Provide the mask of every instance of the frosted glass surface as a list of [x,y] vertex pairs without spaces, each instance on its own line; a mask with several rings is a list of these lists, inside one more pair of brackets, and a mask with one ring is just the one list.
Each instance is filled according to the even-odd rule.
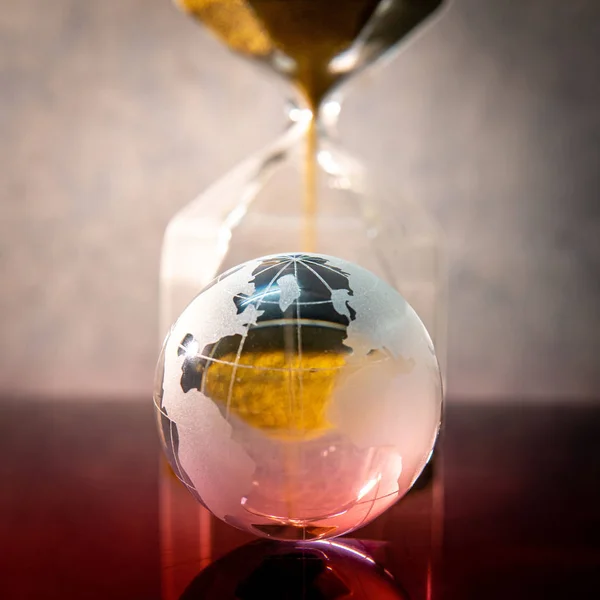
[[157,370],[155,401],[162,441],[172,467],[194,496],[218,517],[231,524],[263,536],[287,539],[313,539],[343,534],[369,522],[407,492],[424,467],[432,451],[439,425],[442,396],[439,368],[431,339],[417,314],[395,289],[366,269],[345,260],[319,254],[297,253],[264,257],[233,268],[214,280],[188,305],[167,336]]

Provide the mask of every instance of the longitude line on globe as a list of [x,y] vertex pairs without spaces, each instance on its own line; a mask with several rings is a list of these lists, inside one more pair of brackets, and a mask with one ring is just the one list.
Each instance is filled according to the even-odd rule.
[[[236,375],[242,351],[250,329],[251,329],[251,325],[249,324],[247,329],[244,333],[241,340],[236,353],[236,356],[232,371],[228,393],[225,419],[229,419],[230,407]],[[290,260],[276,273],[266,288],[265,293],[267,293],[275,282],[280,274],[293,262]],[[256,305],[256,312],[260,307],[262,298]]]

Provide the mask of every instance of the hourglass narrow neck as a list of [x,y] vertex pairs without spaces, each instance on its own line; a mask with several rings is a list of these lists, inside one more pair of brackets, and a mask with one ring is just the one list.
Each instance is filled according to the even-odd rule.
[[321,138],[333,139],[337,137],[337,126],[341,110],[342,101],[340,95],[332,95],[326,98],[315,108],[305,101],[300,95],[289,98],[285,109],[288,120],[293,125],[303,123],[306,130],[314,127],[316,135]]

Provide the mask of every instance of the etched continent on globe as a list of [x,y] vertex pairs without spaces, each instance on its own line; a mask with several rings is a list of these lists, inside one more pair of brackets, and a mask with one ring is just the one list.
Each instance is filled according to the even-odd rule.
[[223,521],[261,535],[283,539],[311,539],[343,534],[369,522],[409,490],[429,458],[438,431],[441,406],[441,380],[431,340],[416,313],[396,290],[367,270],[347,261],[328,256],[295,252],[252,260],[220,275],[189,304],[167,335],[157,370],[155,401],[162,444],[175,473],[198,500]]
[[232,413],[251,425],[282,435],[294,435],[319,432],[328,427],[325,409],[340,369],[353,349],[344,344],[349,323],[357,317],[350,303],[353,294],[346,271],[328,264],[325,258],[302,255],[267,258],[252,271],[253,294],[234,294],[232,300],[238,315],[250,310],[257,317],[245,326],[246,331],[223,337],[216,342],[205,346],[199,353],[189,352],[190,347],[198,347],[193,334],[186,333],[177,352],[186,357],[182,366],[181,387],[184,393],[195,388],[216,402],[227,414]]

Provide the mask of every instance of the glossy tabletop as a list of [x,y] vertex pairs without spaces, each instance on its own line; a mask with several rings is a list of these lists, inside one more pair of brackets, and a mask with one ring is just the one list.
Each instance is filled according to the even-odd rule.
[[[182,560],[166,573],[160,548],[165,536],[164,502],[159,506],[160,487],[169,482],[161,468],[151,402],[35,401],[28,399],[5,399],[0,402],[0,437],[2,485],[0,489],[0,599],[57,598],[166,599],[165,584],[174,573],[183,574],[182,598],[306,598],[405,598],[412,550],[406,547],[402,502],[371,525],[367,536],[357,531],[353,539],[338,539],[339,546],[303,547],[256,541],[200,513],[198,527],[208,527],[213,537],[209,563]],[[600,407],[592,403],[520,403],[516,399],[496,404],[464,404],[452,399],[447,404],[445,429],[434,475],[443,494],[439,556],[424,593],[428,599],[518,600],[543,598],[600,599]]]

